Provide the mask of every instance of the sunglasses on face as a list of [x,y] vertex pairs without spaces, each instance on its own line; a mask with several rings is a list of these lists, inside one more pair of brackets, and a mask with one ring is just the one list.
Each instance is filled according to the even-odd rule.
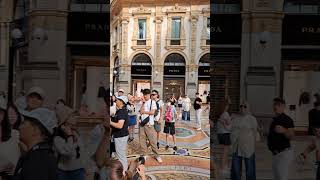
[[152,96],[156,96],[158,94],[151,94]]
[[240,105],[240,108],[247,108],[247,106],[245,105]]

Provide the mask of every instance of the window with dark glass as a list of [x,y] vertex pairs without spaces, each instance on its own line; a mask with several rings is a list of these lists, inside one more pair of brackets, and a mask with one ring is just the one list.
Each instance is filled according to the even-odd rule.
[[146,19],[139,19],[138,22],[138,38],[137,45],[146,45],[146,25],[147,27],[146,23]]
[[307,14],[320,14],[320,4],[318,0],[285,0],[284,4],[284,8],[283,8],[286,13]]
[[109,1],[103,0],[71,0],[71,1],[69,9],[74,12],[108,12],[110,8],[109,9],[110,4]]
[[181,18],[177,17],[173,18],[172,17],[171,36],[171,45],[180,45],[181,27]]
[[214,4],[210,7],[213,8],[210,10],[214,13],[240,13],[241,5],[241,4],[240,0],[214,0],[213,3]]

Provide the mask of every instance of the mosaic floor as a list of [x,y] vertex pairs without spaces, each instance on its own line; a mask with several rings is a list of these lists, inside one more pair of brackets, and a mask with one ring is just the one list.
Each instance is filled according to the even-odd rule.
[[[190,124],[178,122],[176,125],[176,132],[178,151],[174,151],[171,147],[167,151],[165,148],[166,143],[165,140],[165,134],[161,133],[160,136],[160,155],[163,161],[164,162],[160,164],[153,158],[151,156],[147,158],[146,167],[146,172],[148,176],[148,179],[157,180],[167,180],[194,179],[205,180],[210,178],[210,151],[209,147],[210,143],[210,139],[208,136],[209,132],[201,131],[196,131]],[[139,157],[140,146],[138,141],[138,137],[136,137],[135,140],[129,143],[128,150],[128,155],[129,161]],[[169,140],[169,144],[173,144],[171,136],[167,139]],[[138,129],[136,129],[136,136],[138,133]],[[150,150],[151,153],[151,147]]]

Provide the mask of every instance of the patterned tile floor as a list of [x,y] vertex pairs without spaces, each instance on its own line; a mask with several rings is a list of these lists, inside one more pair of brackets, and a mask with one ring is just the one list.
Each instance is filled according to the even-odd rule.
[[[202,115],[202,125],[203,131],[195,131],[193,123],[188,123],[180,121],[176,122],[177,144],[178,148],[189,152],[189,155],[177,155],[173,149],[165,150],[165,134],[161,133],[160,136],[160,155],[163,161],[160,165],[155,159],[150,156],[147,158],[146,167],[146,172],[148,176],[148,179],[157,180],[191,180],[195,179],[204,180],[210,179],[210,137],[209,139],[210,132],[208,126],[208,121],[206,121],[208,113]],[[136,129],[135,135],[135,139],[128,146],[128,155],[129,161],[133,160],[139,157],[139,153],[140,147],[138,139],[138,129]],[[171,136],[169,139],[169,144],[173,144]],[[190,122],[195,122],[192,118]]]

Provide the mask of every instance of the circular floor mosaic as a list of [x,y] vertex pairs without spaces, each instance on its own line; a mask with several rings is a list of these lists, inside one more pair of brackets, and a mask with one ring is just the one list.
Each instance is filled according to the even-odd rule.
[[188,137],[196,134],[191,130],[184,128],[180,127],[176,127],[178,128],[175,128],[176,133],[176,137],[181,138]]
[[148,175],[147,178],[149,180],[175,180],[179,179],[188,180],[209,180],[209,177],[207,177],[199,175],[192,174],[186,173],[161,173],[157,174]]

